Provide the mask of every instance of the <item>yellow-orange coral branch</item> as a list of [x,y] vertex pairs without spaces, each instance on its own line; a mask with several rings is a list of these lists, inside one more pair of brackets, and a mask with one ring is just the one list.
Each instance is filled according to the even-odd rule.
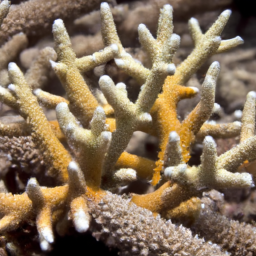
[[20,102],[20,112],[22,116],[26,119],[29,124],[31,128],[33,140],[40,149],[44,153],[45,161],[52,169],[51,175],[58,175],[60,180],[65,183],[68,180],[67,167],[71,160],[71,156],[68,152],[59,141],[54,134],[49,123],[46,118],[42,110],[38,104],[36,97],[32,94],[31,90],[27,84],[25,79],[22,73],[15,63],[9,63],[9,74],[11,79],[14,84],[10,85],[9,88],[11,90],[15,93]]
[[146,158],[141,157],[127,153],[128,152],[123,152],[119,158],[115,166],[116,169],[127,168],[131,168],[135,170],[138,176],[139,177],[145,179],[151,179],[153,174],[153,170],[155,166],[155,162]]
[[196,191],[191,189],[191,190],[187,187],[174,183],[174,184],[168,181],[155,191],[151,193],[144,195],[133,195],[131,201],[132,202],[139,206],[147,209],[155,213],[160,213],[165,212],[176,207],[182,202],[187,200],[192,197],[196,195],[197,193]]

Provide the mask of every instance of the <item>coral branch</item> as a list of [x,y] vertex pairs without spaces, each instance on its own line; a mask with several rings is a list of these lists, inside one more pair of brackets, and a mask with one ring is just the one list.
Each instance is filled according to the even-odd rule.
[[[92,0],[88,1],[78,0],[71,2],[68,0],[35,0],[22,3],[18,7],[11,10],[9,14],[3,23],[2,30],[0,34],[1,41],[17,33],[22,32],[28,35],[41,35],[47,32],[49,33],[52,23],[56,18],[69,19],[72,17],[70,16],[76,17],[81,13],[88,13],[97,8],[98,8],[101,1],[96,0]],[[2,20],[5,16],[9,8],[9,2],[5,0],[2,5],[6,6],[2,15],[1,14]]]
[[233,43],[234,41],[228,44],[224,42],[222,45],[226,45],[220,48],[221,42],[222,42],[220,36],[231,14],[231,10],[227,10],[222,13],[214,24],[210,28],[205,34],[202,34],[197,20],[195,18],[191,18],[189,22],[189,26],[191,33],[193,39],[195,43],[195,48],[191,54],[187,58],[177,69],[174,77],[173,78],[174,83],[179,84],[185,84],[191,76],[193,74],[199,69],[206,59],[218,52],[219,46],[221,51],[223,51],[222,49],[228,50],[238,44],[243,43],[243,40],[235,40],[236,43]]
[[256,97],[256,93],[254,92],[249,92],[247,96],[247,99],[244,108],[242,118],[242,125],[240,141],[242,142],[249,138],[254,136],[255,128],[255,117],[256,113],[255,108],[256,100],[255,102]]
[[40,89],[37,89],[33,91],[34,95],[36,96],[39,103],[45,107],[49,108],[50,109],[55,109],[58,104],[62,102],[69,104],[69,101],[64,98],[63,97],[54,95],[44,91]]
[[[249,93],[244,107],[242,121],[224,124],[208,121],[216,113],[230,121],[215,101],[215,89],[220,69],[218,61],[212,63],[203,82],[199,104],[181,121],[177,103],[184,99],[189,99],[200,93],[197,87],[185,87],[185,84],[207,59],[213,55],[230,49],[242,43],[240,36],[229,40],[221,40],[220,36],[232,11],[225,10],[204,35],[198,23],[193,17],[189,22],[190,31],[195,47],[191,54],[176,68],[172,62],[180,43],[180,37],[173,33],[173,8],[168,4],[170,0],[149,1],[142,11],[141,3],[128,3],[112,9],[119,30],[123,26],[126,15],[131,23],[131,14],[151,9],[150,22],[154,22],[154,17],[158,12],[155,7],[162,5],[155,39],[152,23],[148,28],[143,24],[138,25],[138,38],[148,57],[138,48],[125,49],[118,35],[110,7],[106,2],[102,3],[100,12],[102,36],[105,48],[93,53],[92,48],[102,48],[95,20],[99,20],[98,11],[85,18],[89,23],[87,30],[96,36],[75,36],[72,41],[76,45],[79,39],[86,40],[85,48],[96,39],[90,49],[83,50],[92,55],[83,56],[77,46],[72,47],[70,38],[62,20],[83,11],[87,12],[99,6],[100,1],[35,0],[25,2],[12,9],[6,18],[10,3],[6,0],[0,2],[0,20],[2,41],[20,29],[28,35],[44,33],[57,15],[52,28],[56,51],[48,47],[40,51],[34,48],[28,52],[39,53],[29,57],[31,65],[24,65],[28,70],[24,75],[15,63],[9,63],[8,72],[5,68],[10,59],[15,57],[26,44],[26,35],[20,34],[16,35],[0,49],[0,74],[1,78],[0,101],[6,104],[4,111],[10,106],[23,117],[1,117],[0,130],[0,232],[8,241],[7,248],[10,254],[24,254],[20,248],[33,248],[33,243],[38,240],[42,251],[49,251],[54,243],[55,229],[61,237],[70,231],[70,224],[79,234],[90,230],[92,235],[104,241],[107,245],[119,248],[121,255],[227,255],[226,248],[235,255],[253,254],[256,250],[252,245],[256,231],[250,227],[227,221],[215,216],[202,197],[205,190],[233,188],[248,189],[254,186],[252,176],[242,170],[253,171],[256,159],[255,112],[255,92]],[[160,143],[157,162],[140,156],[147,152],[131,153],[130,140],[136,130],[155,136],[155,144]],[[63,98],[41,90],[51,76],[47,77],[51,66],[54,70],[67,93]],[[227,138],[241,134],[240,144],[218,157],[215,142],[211,135],[216,138]],[[213,238],[222,248],[193,236],[190,230],[163,220],[159,215],[190,225],[195,222],[194,228],[208,239]],[[203,151],[200,164],[191,165],[196,158],[190,160],[190,146],[203,139]],[[113,195],[132,188],[134,184],[142,184],[147,190],[147,194]],[[175,6],[191,6],[188,0],[173,1]],[[206,228],[211,229],[212,221],[221,221],[222,227],[215,227],[204,235]],[[56,112],[42,109],[39,104],[49,109],[56,109],[57,121],[49,121]],[[134,83],[141,85],[140,92],[132,91]],[[229,246],[224,238],[225,235],[236,243]],[[29,240],[28,245],[19,238],[20,234]],[[22,192],[24,194],[12,195],[7,190]],[[27,60],[27,53],[22,56],[22,64]],[[39,50],[46,41],[38,41]],[[234,233],[244,236],[239,241]],[[125,79],[130,88],[120,81]],[[113,79],[104,74],[113,74]],[[67,24],[71,32],[73,25]],[[34,237],[35,226],[38,234]],[[229,235],[222,231],[227,228]],[[240,165],[239,173],[234,173]],[[36,40],[30,40],[30,46]],[[207,5],[216,6],[215,2]],[[99,77],[99,91],[97,81]]]
[[118,46],[119,52],[118,58],[117,56],[115,60],[117,66],[123,69],[130,75],[135,78],[139,81],[143,83],[147,78],[149,74],[149,70],[144,67],[133,59],[124,49],[117,34],[116,29],[113,18],[110,8],[107,3],[102,3],[101,6],[101,11],[102,29],[101,29],[103,41],[105,46],[110,46],[111,44],[115,44]]
[[58,75],[66,91],[68,99],[71,104],[71,109],[76,115],[78,119],[84,127],[87,127],[98,104],[98,103],[90,91],[79,71],[75,63],[76,59],[75,54],[72,49],[70,40],[62,20],[59,19],[54,22],[53,27],[53,33],[56,46],[57,55],[60,62],[59,64],[52,62],[52,65],[55,71]]
[[105,114],[102,108],[98,107],[95,111],[92,121],[90,122],[91,130],[87,130],[80,127],[77,122],[74,116],[70,112],[66,103],[61,103],[56,107],[58,121],[63,132],[66,136],[68,142],[73,150],[76,156],[78,164],[80,165],[85,177],[88,186],[95,190],[99,189],[101,182],[101,177],[102,167],[104,160],[104,155],[108,149],[109,143],[111,139],[111,132],[104,131],[105,121]]
[[4,19],[7,15],[9,11],[10,6],[10,2],[7,0],[3,0],[2,2],[1,0],[0,7],[0,22],[1,26]]
[[215,98],[215,91],[216,83],[220,69],[220,66],[218,62],[214,62],[210,67],[206,75],[204,82],[202,86],[202,92],[201,99],[199,103],[196,107],[183,122],[183,126],[185,129],[189,129],[193,134],[196,134],[200,129],[204,122],[208,120],[211,115],[214,104]]
[[150,180],[152,178],[153,172],[155,165],[154,161],[141,157],[127,153],[128,152],[123,152],[119,158],[115,166],[115,169],[127,168],[131,168],[135,170],[136,170],[136,175],[141,178]]
[[[201,201],[204,207],[202,207],[200,213],[192,227],[195,233],[196,233],[200,236],[205,238],[205,239],[217,244],[224,248],[234,256],[247,255],[253,254],[256,252],[255,239],[255,228],[251,225],[232,220],[225,217],[216,212],[216,207],[214,203],[210,198],[204,197]],[[215,224],[218,223],[218,225]]]
[[[192,255],[225,255],[217,245],[205,243],[196,237],[192,237],[191,231],[181,226],[178,227],[169,221],[167,222],[162,219],[158,216],[156,217],[149,211],[136,206],[121,198],[115,195],[108,193],[99,205],[91,205],[90,207],[93,216],[101,228],[98,232],[97,230],[92,234],[98,238],[104,238],[114,242],[108,245],[114,244],[122,251],[123,255],[132,255],[136,254],[143,255],[158,255],[163,254],[174,255],[177,253]],[[133,239],[129,238],[133,235]],[[157,232],[158,236],[155,235]]]
[[28,121],[32,131],[32,135],[35,142],[40,148],[44,153],[47,164],[51,166],[51,170],[50,175],[57,175],[61,181],[67,181],[67,166],[71,160],[71,156],[69,154],[55,136],[52,131],[51,127],[42,111],[37,102],[36,97],[32,94],[31,90],[27,84],[25,79],[22,73],[15,63],[9,63],[9,74],[11,79],[13,83],[8,87],[15,95],[19,101],[20,112],[23,117]]
[[89,212],[86,201],[85,195],[86,189],[86,185],[85,181],[84,176],[78,165],[74,162],[70,162],[69,167],[68,165],[69,181],[69,195],[71,203],[70,204],[71,219],[72,219],[75,227],[77,231],[81,233],[87,231],[89,227],[89,223],[91,218],[89,214]]
[[175,166],[180,164],[183,163],[182,154],[180,144],[180,138],[176,132],[174,131],[170,133],[169,138],[168,145],[167,145],[165,154],[164,159],[164,166],[166,167],[171,166]]
[[47,76],[51,68],[50,61],[49,63],[50,60],[55,61],[56,61],[57,57],[56,52],[50,47],[46,47],[40,51],[38,56],[33,62],[28,70],[25,75],[25,79],[32,89],[41,88],[47,83]]
[[[4,45],[0,48],[0,70],[7,67],[8,63],[14,59],[21,51],[27,47],[28,41],[27,37],[22,33],[21,33],[14,36]],[[1,21],[1,17],[0,19]]]
[[196,166],[190,168],[185,164],[178,165],[177,167],[169,167],[165,169],[165,175],[173,180],[181,184],[194,187],[198,190],[202,190],[206,188],[212,188],[216,189],[225,188],[244,188],[253,186],[253,181],[251,175],[247,173],[232,173],[226,170],[218,164],[217,166],[218,160],[216,150],[216,145],[214,141],[211,136],[206,136],[204,140],[204,144],[203,153],[201,159],[201,165],[198,167],[194,167]]
[[229,138],[234,137],[240,135],[241,130],[241,126],[242,126],[241,122],[235,121],[237,122],[230,123],[224,124],[226,123],[220,124],[216,124],[204,123],[197,134],[196,135],[196,139],[200,141],[204,139],[207,135],[211,136],[216,139],[219,138]]
[[28,197],[26,193],[24,193],[20,195],[13,195],[10,193],[6,194],[4,193],[0,193],[0,210],[1,216],[5,216],[0,220],[0,231],[1,233],[12,230],[18,228],[21,223],[26,220],[31,216],[32,212],[32,204]]

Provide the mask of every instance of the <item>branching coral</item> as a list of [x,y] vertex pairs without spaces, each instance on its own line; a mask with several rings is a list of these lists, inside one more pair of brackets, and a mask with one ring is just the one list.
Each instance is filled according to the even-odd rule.
[[[4,20],[2,29],[1,34],[1,40],[5,40],[6,38],[22,31],[28,35],[33,35],[40,34],[44,33],[47,29],[49,29],[54,19],[61,17],[64,19],[72,18],[70,16],[71,14],[76,15],[84,11],[89,12],[98,7],[99,7],[100,1],[88,1],[84,2],[79,0],[74,3],[67,0],[67,1],[60,0],[52,1],[46,0],[42,1],[37,0],[35,1],[30,1],[23,3],[16,8],[10,11],[8,17]],[[1,15],[1,21],[4,19],[2,19],[7,13],[7,11]]]
[[184,255],[225,255],[218,246],[205,243],[200,239],[193,237],[190,230],[183,227],[182,225],[176,226],[169,221],[165,222],[158,216],[154,218],[153,213],[145,209],[139,208],[123,199],[112,194],[107,194],[107,195],[98,206],[91,206],[92,212],[92,216],[95,218],[98,225],[94,235],[98,238],[103,237],[110,246],[115,243],[121,250],[123,255],[173,255],[177,254]]
[[[192,237],[190,231],[182,227],[178,227],[159,217],[174,218],[185,215],[189,218],[196,218],[201,205],[195,197],[210,189],[235,188],[249,188],[254,186],[250,173],[234,173],[240,165],[247,161],[255,161],[256,139],[254,135],[255,123],[255,93],[248,94],[243,114],[242,122],[215,125],[206,123],[214,110],[215,89],[220,68],[219,62],[213,62],[209,68],[202,86],[200,102],[183,121],[178,120],[177,105],[180,100],[194,97],[200,91],[194,87],[184,87],[190,78],[210,56],[230,49],[244,42],[240,37],[228,40],[221,40],[220,36],[231,14],[229,10],[224,11],[204,35],[201,30],[197,21],[193,18],[188,22],[195,48],[191,54],[176,69],[172,61],[180,42],[179,35],[173,34],[172,9],[171,5],[164,5],[160,13],[156,40],[144,24],[140,24],[138,30],[140,43],[149,56],[152,63],[151,68],[147,68],[133,58],[124,48],[118,36],[110,8],[107,3],[101,3],[102,35],[105,48],[91,55],[77,58],[72,48],[70,39],[62,19],[56,19],[53,24],[53,35],[57,57],[52,49],[45,49],[30,70],[24,75],[17,65],[11,61],[8,66],[8,72],[11,83],[8,88],[0,87],[0,98],[2,102],[17,110],[26,121],[12,124],[0,124],[0,135],[11,137],[30,134],[36,148],[42,153],[48,176],[52,176],[55,182],[53,187],[40,186],[35,172],[29,180],[23,194],[0,193],[0,233],[7,233],[26,223],[36,223],[41,250],[49,251],[54,240],[54,230],[61,234],[65,234],[70,219],[78,232],[85,232],[90,228],[91,217],[96,220],[97,226],[91,228],[94,236],[106,238],[101,233],[107,234],[109,246],[117,245],[124,255],[134,254],[147,255],[210,255],[224,255],[226,249],[206,243],[196,237]],[[142,86],[136,102],[129,100],[125,83],[116,83],[107,75],[100,76],[99,84],[102,93],[96,96],[84,79],[85,73],[114,59],[119,68],[140,82]],[[124,152],[126,147],[135,131],[143,131],[159,138],[160,150],[157,162]],[[121,185],[126,185],[138,179],[150,180],[155,189],[152,193],[141,195],[133,194],[129,202],[111,193]],[[39,77],[46,76],[49,67],[46,63],[48,58],[66,92],[66,99],[38,89],[44,83]],[[239,135],[241,131],[241,144],[218,157],[214,138],[226,138]],[[204,140],[200,166],[189,166],[190,146],[198,139]],[[56,108],[57,122],[49,122],[40,105],[51,109]],[[0,6],[0,22],[8,11],[7,1],[3,1]],[[158,235],[152,234],[151,224]],[[65,147],[60,141],[67,142],[69,147]],[[97,232],[99,224],[103,231]],[[106,102],[99,100],[104,95]]]
[[[231,255],[252,255],[256,252],[255,239],[255,234],[256,230],[254,226],[229,219],[216,212],[216,206],[214,202],[208,197],[204,197],[200,202],[203,206],[203,207],[196,219],[195,223],[193,223],[192,230],[201,236],[205,237],[205,239],[210,240],[214,243],[220,244],[222,248],[225,248],[233,254]],[[218,223],[218,225],[215,224]]]

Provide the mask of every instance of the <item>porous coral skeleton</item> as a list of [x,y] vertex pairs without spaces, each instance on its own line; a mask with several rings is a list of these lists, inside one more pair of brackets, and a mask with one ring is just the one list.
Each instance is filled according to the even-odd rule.
[[[180,39],[178,35],[173,34],[172,9],[171,5],[166,5],[161,9],[156,40],[151,34],[144,24],[139,25],[138,30],[140,43],[149,55],[152,63],[151,69],[146,68],[125,51],[118,37],[111,12],[107,3],[101,3],[102,35],[105,47],[102,51],[80,58],[76,57],[62,19],[54,20],[53,33],[58,60],[50,62],[66,91],[67,99],[36,89],[33,95],[32,88],[38,88],[31,85],[15,63],[9,63],[8,70],[11,83],[8,88],[0,87],[0,100],[18,110],[26,123],[0,124],[0,135],[14,136],[31,134],[35,145],[43,152],[49,175],[56,179],[56,188],[41,187],[35,177],[29,180],[25,192],[19,196],[8,193],[0,193],[0,232],[4,234],[19,227],[24,222],[35,221],[39,235],[41,250],[49,250],[54,240],[53,226],[64,224],[65,220],[57,217],[67,214],[78,232],[84,232],[90,227],[90,210],[98,220],[98,211],[92,208],[100,202],[104,204],[109,202],[108,197],[115,199],[107,190],[113,190],[121,184],[126,184],[139,178],[151,180],[156,189],[153,193],[142,195],[132,195],[131,207],[139,206],[148,209],[144,212],[147,217],[150,211],[170,218],[175,211],[184,202],[189,204],[195,196],[201,196],[203,191],[214,188],[248,188],[253,186],[252,176],[247,173],[232,173],[245,161],[255,161],[256,139],[254,135],[255,103],[255,93],[249,93],[241,122],[214,125],[206,123],[214,109],[215,88],[220,68],[219,62],[215,62],[210,66],[202,86],[201,100],[192,112],[181,123],[177,116],[177,105],[180,100],[193,97],[198,93],[198,88],[184,86],[188,80],[210,56],[230,49],[244,42],[240,37],[228,40],[221,40],[220,36],[231,14],[229,10],[224,11],[204,35],[196,19],[192,18],[188,23],[195,46],[193,52],[176,69],[172,61],[173,57],[179,45]],[[127,95],[126,85],[122,82],[115,85],[111,78],[105,75],[99,79],[100,88],[108,102],[103,105],[97,100],[83,78],[83,73],[107,62],[113,58],[117,66],[143,84],[136,103],[131,102]],[[144,131],[160,139],[160,151],[156,162],[124,152],[127,145],[134,131]],[[223,137],[227,138],[239,135],[241,130],[241,144],[217,158],[216,146],[213,138]],[[189,149],[191,144],[195,142],[197,136],[204,140],[204,147],[200,165],[190,167],[187,163],[190,157]],[[170,239],[162,248],[152,246],[148,250],[142,249],[141,255],[164,252],[174,253],[180,250],[190,252],[189,245],[184,245],[178,250],[174,240]],[[38,102],[48,108],[56,108],[58,122],[48,122]],[[3,1],[0,8],[1,12],[0,21],[8,11],[8,1]],[[58,139],[67,140],[72,152],[68,152]],[[133,253],[137,253],[138,248],[125,249]],[[198,250],[204,246],[200,239]],[[215,246],[212,253],[220,253]],[[60,211],[64,214],[56,215]],[[182,228],[176,232],[183,232]]]

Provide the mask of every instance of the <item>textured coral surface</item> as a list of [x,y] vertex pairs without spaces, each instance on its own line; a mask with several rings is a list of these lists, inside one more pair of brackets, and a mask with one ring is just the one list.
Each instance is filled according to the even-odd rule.
[[0,255],[85,255],[251,255],[256,255],[255,202],[254,186],[256,175],[255,167],[256,159],[255,112],[255,41],[248,31],[254,27],[255,17],[248,4],[240,1],[167,0],[121,1],[50,1],[46,0],[12,1],[2,0],[0,4],[0,103]]

